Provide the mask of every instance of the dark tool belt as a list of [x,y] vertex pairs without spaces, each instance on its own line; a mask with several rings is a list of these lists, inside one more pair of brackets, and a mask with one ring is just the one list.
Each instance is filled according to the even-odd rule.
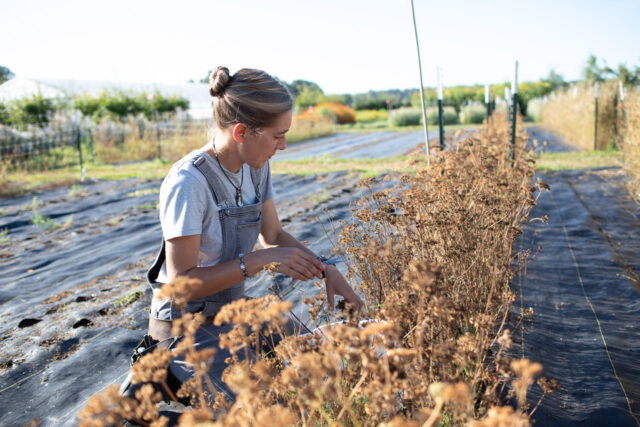
[[151,352],[157,348],[169,348],[181,337],[171,337],[163,340],[159,340],[155,339],[149,335],[145,335],[140,343],[135,348],[130,360],[132,365],[136,363],[141,358],[145,355]]

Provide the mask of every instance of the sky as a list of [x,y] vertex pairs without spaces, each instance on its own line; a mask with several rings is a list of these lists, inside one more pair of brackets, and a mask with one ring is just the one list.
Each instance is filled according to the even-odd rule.
[[[42,79],[71,79],[96,81],[175,84],[200,79],[212,68],[222,64],[232,71],[245,67],[262,69],[284,80],[304,79],[316,82],[327,93],[355,93],[396,88],[419,88],[418,63],[410,0],[209,0],[205,1],[121,0],[0,0],[0,64],[8,67],[19,77]],[[519,61],[519,81],[539,80],[554,69],[567,80],[579,79],[587,56],[593,54],[615,67],[622,62],[630,66],[640,65],[640,0],[538,0],[534,1],[470,0],[414,0],[425,86],[436,86],[436,66],[442,67],[444,85],[499,83],[512,80],[515,59]]]

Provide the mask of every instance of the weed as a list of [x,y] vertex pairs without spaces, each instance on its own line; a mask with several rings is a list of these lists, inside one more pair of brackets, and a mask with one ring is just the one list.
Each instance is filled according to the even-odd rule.
[[114,227],[118,225],[119,223],[124,221],[125,219],[124,217],[120,216],[116,217],[115,217],[107,221],[107,225],[111,227]]
[[159,194],[159,189],[146,189],[144,190],[137,190],[133,192],[130,192],[126,195],[129,197],[137,197],[145,195],[155,194]]
[[8,233],[8,229],[7,228],[3,228],[1,229],[0,230],[0,247],[9,245],[11,242],[11,238]]
[[329,195],[326,188],[323,188],[322,194],[320,195],[315,195],[315,194],[310,196],[312,200],[316,203],[320,203],[324,202],[328,200],[330,196]]
[[114,301],[114,306],[117,307],[121,307],[132,304],[133,303],[138,300],[143,296],[143,292],[139,291],[135,291],[135,292],[129,294],[125,296],[119,298]]
[[68,195],[72,197],[75,196],[87,196],[87,193],[83,191],[82,186],[78,184],[73,184],[75,185],[72,185],[69,191]]
[[[33,216],[31,220],[31,224],[42,228],[43,230],[48,231],[56,229],[62,226],[59,222],[55,221],[50,218],[42,216],[33,204],[32,209]],[[34,203],[36,199],[34,196]]]

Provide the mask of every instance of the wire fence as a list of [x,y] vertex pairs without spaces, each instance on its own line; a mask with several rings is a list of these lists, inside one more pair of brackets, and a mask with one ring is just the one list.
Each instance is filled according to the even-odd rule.
[[208,122],[175,116],[164,116],[152,121],[141,117],[124,122],[106,121],[98,124],[87,117],[81,120],[67,117],[58,117],[45,127],[30,126],[23,130],[0,125],[0,160],[7,170],[30,170],[40,168],[52,169],[76,165],[82,166],[87,160],[108,163],[130,160],[140,160],[165,157],[171,153],[166,141],[195,137],[202,146],[202,138],[206,137]]

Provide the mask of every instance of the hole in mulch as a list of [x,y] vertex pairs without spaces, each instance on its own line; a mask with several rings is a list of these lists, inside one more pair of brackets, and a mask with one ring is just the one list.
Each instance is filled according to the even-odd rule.
[[73,328],[86,327],[92,325],[92,323],[89,319],[83,318],[74,323]]
[[32,326],[42,321],[42,319],[28,318],[21,320],[18,325],[19,328],[23,328]]
[[84,302],[89,301],[93,299],[94,298],[90,296],[86,296],[80,295],[82,296],[78,296],[75,300],[75,302]]
[[97,311],[97,312],[100,316],[104,316],[110,314],[112,311],[112,309],[108,308],[103,308]]

